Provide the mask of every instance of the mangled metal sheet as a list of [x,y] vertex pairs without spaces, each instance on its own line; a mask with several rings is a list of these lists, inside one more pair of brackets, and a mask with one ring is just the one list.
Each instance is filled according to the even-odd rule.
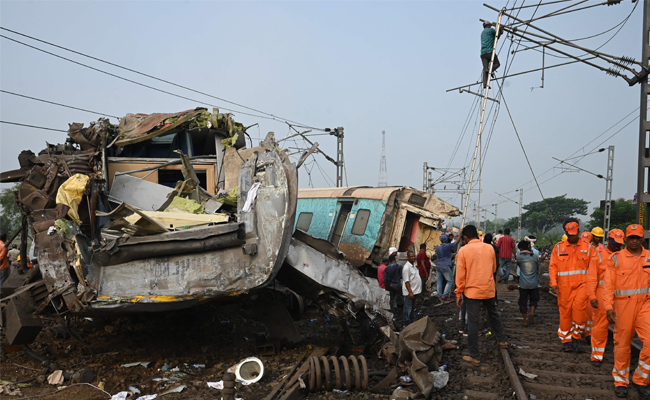
[[377,311],[387,315],[385,311],[390,308],[388,292],[379,287],[376,280],[362,275],[360,271],[346,261],[332,258],[295,238],[292,238],[289,252],[286,259],[286,264],[321,286],[335,290],[354,302],[362,301],[374,307]]
[[168,201],[168,195],[174,190],[172,188],[142,179],[126,174],[116,175],[112,183],[109,195],[109,200],[119,203],[123,202],[140,208],[144,210],[151,211],[159,210]]
[[[117,239],[114,246],[128,255],[137,251],[139,246],[157,245],[164,249],[177,250],[172,254],[154,253],[146,258],[115,264],[108,262],[106,266],[93,265],[89,274],[92,284],[98,291],[97,300],[89,305],[92,309],[139,308],[148,303],[169,303],[170,308],[180,306],[172,303],[191,303],[199,299],[220,296],[236,296],[262,287],[273,280],[284,260],[289,248],[295,215],[295,206],[297,199],[297,176],[295,167],[275,149],[266,150],[242,165],[239,182],[238,223],[191,230],[197,232],[213,229],[229,230],[229,226],[236,226],[236,243],[231,241],[217,249],[202,248],[178,251],[178,246],[169,241],[177,234],[191,235],[190,231],[163,234],[166,240],[152,240],[154,236],[139,238]],[[255,201],[251,202],[250,211],[244,211],[243,207],[249,191],[254,185],[258,187]],[[197,242],[201,246],[212,239],[220,241],[226,234],[199,240],[188,237],[186,243]]]

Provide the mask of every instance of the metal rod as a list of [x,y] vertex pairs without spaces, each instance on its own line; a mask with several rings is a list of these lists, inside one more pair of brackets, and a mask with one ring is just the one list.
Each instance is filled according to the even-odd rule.
[[[586,59],[581,59],[577,56],[575,56],[569,53],[564,52],[555,48],[554,48],[547,45],[545,46],[554,51],[566,56],[582,62],[593,67],[598,69],[604,72],[608,72],[609,70],[596,64],[586,61]],[[539,42],[531,39],[527,39],[530,41],[541,45],[542,43]],[[523,36],[513,31],[511,33],[516,36],[523,37]],[[621,75],[624,79],[628,80],[625,76],[621,74]]]
[[594,173],[579,167],[573,164],[571,164],[565,161],[552,157],[554,160],[558,161],[562,164],[566,164],[579,170],[590,174],[602,179],[606,179],[601,175],[597,174]]
[[[554,65],[547,67],[539,68],[527,71],[517,73],[493,79],[494,81],[503,80],[512,77],[525,74],[539,71],[545,69],[549,69],[553,68],[577,63],[577,62],[581,62],[584,60],[591,60],[597,57],[591,57],[589,58],[581,59]],[[461,86],[446,90],[448,92],[458,90],[465,88],[468,88],[475,85],[481,84],[481,82],[477,82],[475,83],[469,84]]]
[[[472,94],[479,97],[483,97],[483,95],[475,92],[473,92],[467,89],[460,89],[459,92],[462,93],[464,92]],[[499,101],[493,98],[489,97],[488,96],[488,100],[495,101],[493,102],[499,103]]]
[[[576,45],[565,39],[560,37],[540,28],[533,25],[512,15],[506,13],[486,4],[483,5],[486,7],[503,14],[534,29],[552,37],[562,42],[562,44],[568,45],[570,46],[595,55],[599,55],[609,57],[620,61],[624,61],[628,62],[628,60],[625,60],[620,57],[613,56],[608,54],[585,48],[581,46]],[[525,32],[531,35],[541,37],[550,40],[550,38],[546,38],[542,36],[529,32]],[[503,29],[509,31],[513,34],[516,28],[513,29],[505,28]],[[638,61],[634,63],[641,65]]]
[[[606,58],[607,57],[620,61],[624,61],[626,62],[629,60],[625,60],[621,57],[618,57],[594,50],[587,49],[583,47],[574,44],[561,38],[555,38],[558,40],[553,40],[548,37],[531,32],[525,32],[525,34],[531,35],[541,39],[550,41],[544,46],[547,46],[552,42],[571,47],[581,50],[593,55],[598,58],[610,63],[614,64],[619,67],[624,68],[630,71],[634,72],[634,70],[619,63],[616,63]],[[516,35],[521,37],[527,40],[535,43],[532,39],[526,38],[523,33],[521,34],[516,34]],[[515,30],[511,30],[506,27],[505,31],[515,34]]]

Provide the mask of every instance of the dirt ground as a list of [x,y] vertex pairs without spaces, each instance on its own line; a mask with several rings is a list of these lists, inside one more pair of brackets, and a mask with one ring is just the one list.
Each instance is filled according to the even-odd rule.
[[[230,305],[207,304],[181,311],[133,315],[116,318],[75,319],[72,326],[84,343],[67,336],[53,324],[40,333],[31,350],[58,363],[63,370],[91,369],[95,377],[92,384],[112,394],[134,387],[142,392],[133,398],[148,394],[161,394],[180,385],[187,386],[182,392],[164,395],[165,399],[221,399],[221,391],[207,387],[207,382],[220,381],[228,368],[244,358],[257,355],[257,345],[266,342],[266,328],[256,320],[254,307],[235,303]],[[392,368],[374,353],[363,350],[367,338],[359,325],[353,322],[349,325],[356,342],[352,344],[347,341],[340,325],[327,319],[316,306],[310,305],[303,316],[295,323],[304,340],[296,345],[284,346],[277,355],[259,356],[265,366],[264,375],[260,382],[247,386],[237,385],[237,397],[247,400],[261,400],[304,356],[308,356],[315,346],[330,348],[331,355],[363,355],[367,358],[370,371],[387,371]],[[458,350],[445,351],[442,363],[448,362],[449,380],[447,386],[431,394],[432,399],[463,399],[468,375],[497,378],[486,389],[507,398],[510,391],[495,339],[481,336],[481,348],[486,361],[480,370],[475,370],[462,363],[462,356],[467,353],[466,338],[458,332],[458,307],[452,302],[441,304],[438,298],[425,294],[419,316],[429,315],[448,341],[457,341]],[[22,396],[0,396],[9,399],[37,396],[41,399],[110,399],[106,393],[87,385],[70,386],[56,393],[57,387],[46,383],[47,372],[39,362],[25,354],[20,348],[5,347],[0,366],[1,380],[15,382],[28,381],[29,387],[21,387]],[[388,398],[397,386],[407,387],[415,385],[396,380],[383,394],[373,394],[366,392],[309,394],[309,400],[349,398],[362,399]],[[124,363],[150,361],[149,366],[121,367]],[[382,377],[375,377],[368,386],[373,387]],[[178,371],[162,371],[165,364],[171,369],[178,367]],[[205,367],[193,367],[192,364],[205,364]],[[62,386],[71,384],[67,380]]]

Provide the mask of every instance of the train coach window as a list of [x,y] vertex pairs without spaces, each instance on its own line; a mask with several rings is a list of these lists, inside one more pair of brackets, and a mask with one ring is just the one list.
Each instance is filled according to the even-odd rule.
[[302,230],[302,231],[306,232],[308,231],[312,220],[313,214],[314,213],[308,212],[303,212],[299,214],[299,215],[296,227],[296,229]]
[[352,228],[351,233],[355,235],[364,235],[366,230],[370,213],[370,210],[366,209],[359,209],[356,215],[354,224]]

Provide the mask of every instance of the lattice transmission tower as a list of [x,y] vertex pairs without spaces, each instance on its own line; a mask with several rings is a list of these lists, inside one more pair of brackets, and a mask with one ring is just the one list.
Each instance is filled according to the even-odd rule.
[[382,131],[382,149],[380,163],[379,178],[378,187],[387,187],[387,167],[386,162],[385,139],[385,131]]

